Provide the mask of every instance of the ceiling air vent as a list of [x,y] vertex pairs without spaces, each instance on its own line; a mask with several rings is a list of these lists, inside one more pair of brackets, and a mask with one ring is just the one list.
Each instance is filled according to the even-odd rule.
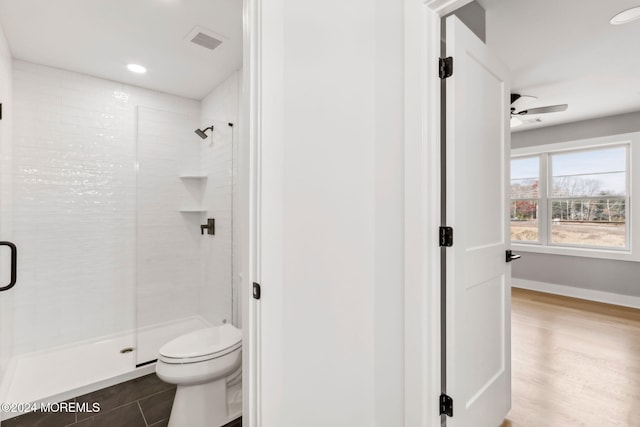
[[191,38],[191,42],[204,47],[208,49],[213,50],[219,46],[223,42],[217,39],[202,32],[197,32],[193,38]]
[[208,29],[201,26],[196,26],[184,37],[183,41],[191,45],[193,44],[204,47],[210,50],[213,50],[220,46],[222,43],[229,40],[229,38],[223,35]]

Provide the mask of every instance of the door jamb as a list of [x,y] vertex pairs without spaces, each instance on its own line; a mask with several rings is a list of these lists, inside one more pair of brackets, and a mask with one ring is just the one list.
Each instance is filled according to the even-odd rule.
[[242,303],[243,355],[242,367],[243,375],[243,424],[253,427],[259,427],[263,424],[261,418],[260,321],[260,303],[252,298],[252,283],[259,282],[260,272],[260,248],[259,244],[260,196],[259,184],[260,170],[261,107],[261,31],[260,12],[261,0],[243,0],[243,49],[242,88],[240,112],[240,141],[246,141],[239,147],[239,238],[241,242],[241,277],[240,282]]
[[405,346],[405,427],[423,427],[440,425],[438,398],[441,392],[441,355],[439,350],[441,346],[441,334],[440,249],[438,243],[438,229],[440,225],[441,185],[440,145],[441,113],[440,79],[438,72],[438,59],[441,55],[441,18],[468,3],[472,0],[405,0],[405,204]]

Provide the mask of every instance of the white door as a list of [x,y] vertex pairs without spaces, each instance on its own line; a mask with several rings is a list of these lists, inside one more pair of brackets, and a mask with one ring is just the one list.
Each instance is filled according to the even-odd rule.
[[453,245],[446,250],[446,392],[453,400],[453,417],[447,419],[448,427],[495,427],[501,424],[511,405],[510,323],[510,269],[505,257],[509,241],[507,184],[509,177],[509,95],[508,70],[489,51],[487,47],[455,16],[446,19],[446,56],[453,58],[453,75],[446,79],[446,224],[454,229]]

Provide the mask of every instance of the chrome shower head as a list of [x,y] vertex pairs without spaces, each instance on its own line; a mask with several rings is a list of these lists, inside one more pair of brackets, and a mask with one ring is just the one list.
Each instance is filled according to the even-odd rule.
[[195,133],[203,139],[205,139],[209,136],[205,132],[209,130],[213,131],[214,130],[214,126],[213,125],[211,126],[204,129],[205,130],[197,129],[196,128]]

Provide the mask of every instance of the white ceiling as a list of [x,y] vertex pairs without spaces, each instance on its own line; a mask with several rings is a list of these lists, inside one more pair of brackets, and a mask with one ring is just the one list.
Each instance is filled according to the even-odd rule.
[[[15,58],[92,75],[200,100],[242,64],[242,0],[0,0],[0,21]],[[512,92],[535,96],[537,100],[518,107],[525,108],[567,103],[568,111],[527,117],[539,117],[543,122],[519,126],[516,131],[640,110],[640,20],[621,26],[611,26],[608,21],[615,13],[640,4],[640,0],[609,0],[605,1],[565,0],[477,0],[486,9],[487,27],[487,43],[512,71]],[[185,38],[198,25],[224,38],[222,43],[214,52],[190,43]],[[145,76],[132,74],[124,68],[128,62],[144,64],[149,70]]]
[[564,112],[544,114],[526,117],[542,119],[542,123],[526,124],[513,130],[516,131],[636,111],[640,111],[640,20],[620,26],[609,25],[610,18],[620,11],[640,5],[640,0],[477,0],[486,9],[487,44],[512,70],[512,92],[539,98],[519,109],[566,103],[569,108]]
[[[91,75],[195,99],[201,99],[240,66],[242,61],[242,0],[0,0],[0,21],[14,58]],[[213,51],[191,43],[185,37],[197,26],[213,32],[224,42]],[[149,71],[144,75],[131,74],[126,68],[126,63],[137,63],[146,66]]]

